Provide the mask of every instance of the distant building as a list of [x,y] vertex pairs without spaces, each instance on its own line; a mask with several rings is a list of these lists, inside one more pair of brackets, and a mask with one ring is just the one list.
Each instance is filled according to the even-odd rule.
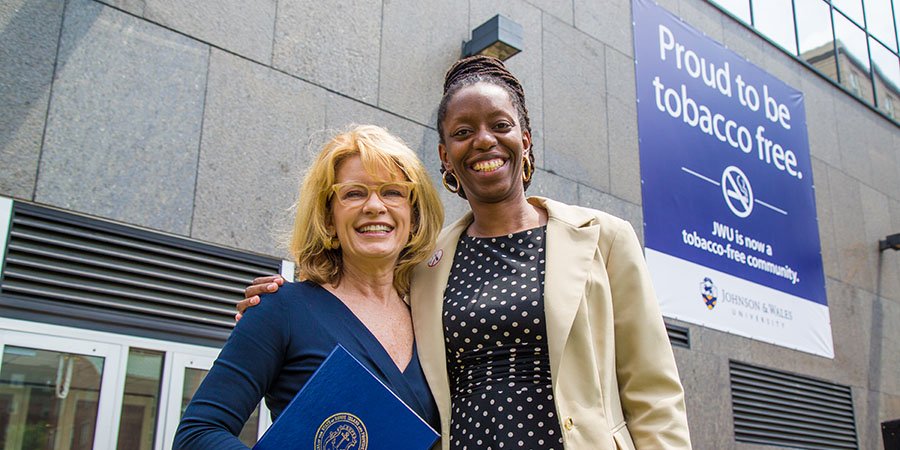
[[[876,104],[877,96],[877,108],[891,118],[896,119],[896,106],[900,100],[900,88],[892,82],[877,65],[873,66],[870,74],[869,65],[853,55],[841,41],[837,41],[836,52],[834,42],[830,42],[819,47],[803,53],[799,56],[825,75],[833,79],[840,80],[841,84],[853,94],[869,103]],[[875,96],[873,98],[873,78]]]

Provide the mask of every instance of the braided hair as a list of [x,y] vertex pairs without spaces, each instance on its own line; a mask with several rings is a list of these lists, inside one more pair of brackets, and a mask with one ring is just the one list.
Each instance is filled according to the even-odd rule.
[[[445,76],[443,88],[443,96],[439,105],[437,117],[437,130],[439,135],[440,143],[445,143],[443,121],[446,116],[448,103],[460,89],[481,82],[493,84],[502,88],[507,92],[513,105],[517,112],[519,125],[531,134],[530,122],[525,101],[524,89],[518,79],[508,71],[502,61],[492,57],[481,55],[473,55],[459,60],[450,67]],[[530,163],[534,167],[533,143],[530,148],[526,149]],[[459,186],[458,195],[465,199],[466,195],[462,186]],[[531,182],[530,178],[528,181],[523,181],[524,189],[528,188]],[[446,170],[442,164],[440,170],[442,177]]]

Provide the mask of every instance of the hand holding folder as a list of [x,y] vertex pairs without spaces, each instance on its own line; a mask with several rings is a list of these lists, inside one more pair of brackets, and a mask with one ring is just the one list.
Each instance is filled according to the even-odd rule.
[[439,436],[430,426],[339,344],[338,344],[255,446],[254,450],[361,450],[430,449]]

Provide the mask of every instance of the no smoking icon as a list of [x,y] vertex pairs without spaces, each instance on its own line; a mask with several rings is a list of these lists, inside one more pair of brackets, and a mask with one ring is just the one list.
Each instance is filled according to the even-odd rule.
[[737,166],[729,166],[723,172],[721,182],[722,192],[725,199],[726,203],[734,214],[741,218],[745,218],[749,216],[753,209],[754,200],[752,188],[748,179],[744,173]]

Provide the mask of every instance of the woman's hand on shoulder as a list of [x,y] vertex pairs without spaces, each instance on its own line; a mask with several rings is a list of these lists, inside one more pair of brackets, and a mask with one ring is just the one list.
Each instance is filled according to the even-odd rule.
[[249,308],[259,304],[260,300],[259,295],[263,294],[276,292],[284,283],[284,278],[280,275],[267,276],[255,278],[248,287],[244,290],[245,298],[236,305],[237,312],[235,315],[235,322],[239,321],[242,317],[244,312]]

